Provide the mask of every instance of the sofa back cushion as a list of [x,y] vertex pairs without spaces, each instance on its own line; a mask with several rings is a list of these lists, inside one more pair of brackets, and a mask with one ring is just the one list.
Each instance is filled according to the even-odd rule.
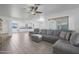
[[47,35],[53,35],[53,30],[47,30]]
[[59,30],[53,30],[53,35],[58,36],[59,36],[60,32]]
[[70,40],[70,43],[75,46],[79,47],[79,33],[72,33]]
[[40,34],[47,34],[47,30],[46,29],[42,29],[40,32]]
[[65,39],[66,38],[69,42],[72,32],[67,32],[66,35]]
[[66,32],[65,31],[61,31],[59,37],[64,38],[66,37]]
[[37,34],[39,33],[39,29],[34,29],[34,33]]

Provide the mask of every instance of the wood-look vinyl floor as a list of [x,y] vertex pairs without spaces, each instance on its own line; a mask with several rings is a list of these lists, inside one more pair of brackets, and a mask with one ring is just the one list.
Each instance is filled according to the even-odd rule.
[[28,33],[13,33],[12,37],[10,38],[12,39],[7,39],[7,40],[3,46],[2,44],[2,47],[0,49],[0,54],[51,54],[53,50],[52,49],[52,44],[49,43],[44,41],[37,43],[32,41],[29,36]]

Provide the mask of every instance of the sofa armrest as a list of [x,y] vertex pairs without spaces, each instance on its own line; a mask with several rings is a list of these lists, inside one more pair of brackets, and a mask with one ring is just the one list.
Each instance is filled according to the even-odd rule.
[[75,53],[75,54],[79,53],[79,47],[76,47],[70,44],[67,40],[63,40],[59,39],[53,46],[53,52],[56,53],[65,53],[63,54],[68,53],[66,54],[70,53],[68,54]]

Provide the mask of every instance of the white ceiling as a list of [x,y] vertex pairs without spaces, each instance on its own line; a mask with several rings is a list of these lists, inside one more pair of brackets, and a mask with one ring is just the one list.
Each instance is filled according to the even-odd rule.
[[[39,16],[38,17],[40,16],[36,15],[38,16],[34,16],[25,12],[28,10],[25,10],[29,8],[30,4],[29,5],[25,4],[0,4],[0,16],[9,16],[14,17],[25,18],[29,18],[27,19],[31,18]],[[38,9],[38,10],[44,12],[40,15],[46,15],[51,13],[55,13],[63,11],[72,9],[79,8],[79,4],[41,4]],[[23,8],[27,8],[25,9]],[[31,3],[31,5],[32,5],[32,4]]]
[[77,8],[79,8],[79,4],[45,4],[40,6],[40,10],[44,12],[46,14],[51,13],[55,13],[63,11],[72,9]]

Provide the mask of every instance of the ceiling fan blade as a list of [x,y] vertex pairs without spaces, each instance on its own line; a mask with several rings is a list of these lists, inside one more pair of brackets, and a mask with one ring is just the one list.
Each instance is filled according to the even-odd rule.
[[36,13],[42,13],[44,12],[36,11]]
[[34,7],[32,5],[30,8],[30,11],[33,11]]
[[35,7],[34,11],[35,9],[35,12],[38,8],[39,7]]
[[37,13],[33,14],[31,15],[37,15],[35,14]]
[[36,15],[44,12],[38,11],[38,9],[40,4],[35,4],[32,6],[30,6],[27,13],[34,15]]

